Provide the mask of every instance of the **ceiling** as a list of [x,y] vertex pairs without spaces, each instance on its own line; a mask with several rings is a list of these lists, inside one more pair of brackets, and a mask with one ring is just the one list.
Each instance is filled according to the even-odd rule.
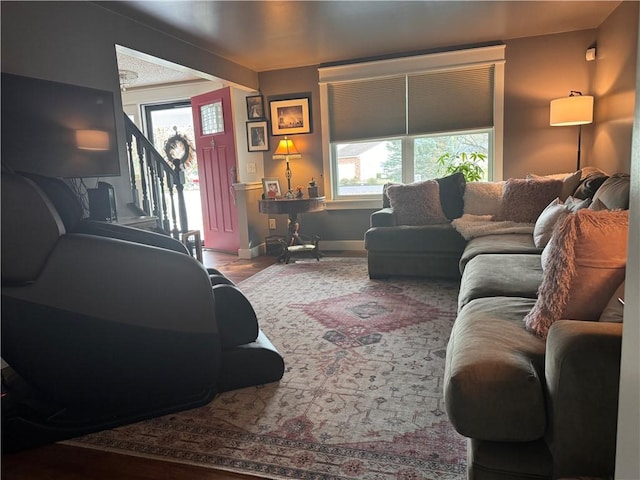
[[97,2],[102,6],[207,50],[217,55],[259,72],[269,70],[288,68],[457,46],[491,42],[595,28],[599,26],[621,1],[371,1],[283,1],[275,0],[253,1],[173,1],[125,0],[116,2]]

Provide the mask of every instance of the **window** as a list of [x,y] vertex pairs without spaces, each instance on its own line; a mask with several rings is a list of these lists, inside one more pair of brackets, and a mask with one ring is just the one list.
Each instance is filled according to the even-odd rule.
[[389,182],[407,183],[442,176],[448,164],[456,161],[456,155],[482,154],[485,180],[502,178],[502,99],[504,68],[504,46],[497,46],[333,67],[319,68],[323,135],[326,188],[330,200],[379,200],[383,184]]

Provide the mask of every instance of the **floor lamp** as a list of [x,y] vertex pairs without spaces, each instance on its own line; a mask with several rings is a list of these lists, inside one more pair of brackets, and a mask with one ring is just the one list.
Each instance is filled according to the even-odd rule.
[[578,139],[577,162],[576,171],[580,169],[581,153],[581,129],[583,124],[589,124],[593,122],[593,111],[594,97],[585,95],[581,92],[571,90],[569,97],[560,98],[551,101],[550,106],[550,126],[579,126],[578,135]]

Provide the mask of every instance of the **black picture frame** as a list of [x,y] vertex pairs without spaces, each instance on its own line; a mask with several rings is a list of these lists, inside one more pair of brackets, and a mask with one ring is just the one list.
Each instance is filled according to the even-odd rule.
[[268,151],[269,149],[269,144],[268,123],[267,120],[246,122],[247,146],[249,152]]
[[271,123],[271,131],[274,136],[312,133],[312,110],[311,93],[300,93],[274,97],[269,97],[269,107]]
[[252,96],[246,96],[247,112],[247,118],[250,120],[258,120],[265,119],[265,113],[263,95],[254,95]]

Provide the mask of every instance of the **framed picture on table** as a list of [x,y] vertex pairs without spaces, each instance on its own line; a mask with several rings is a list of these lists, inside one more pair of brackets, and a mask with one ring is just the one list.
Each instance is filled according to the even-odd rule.
[[249,152],[264,151],[269,151],[269,143],[267,121],[262,121],[246,122],[247,143]]
[[312,133],[311,114],[311,94],[298,94],[292,98],[286,98],[282,99],[270,97],[269,102],[272,135],[283,135]]
[[282,196],[279,181],[277,178],[262,178],[264,199],[274,199],[278,198]]

